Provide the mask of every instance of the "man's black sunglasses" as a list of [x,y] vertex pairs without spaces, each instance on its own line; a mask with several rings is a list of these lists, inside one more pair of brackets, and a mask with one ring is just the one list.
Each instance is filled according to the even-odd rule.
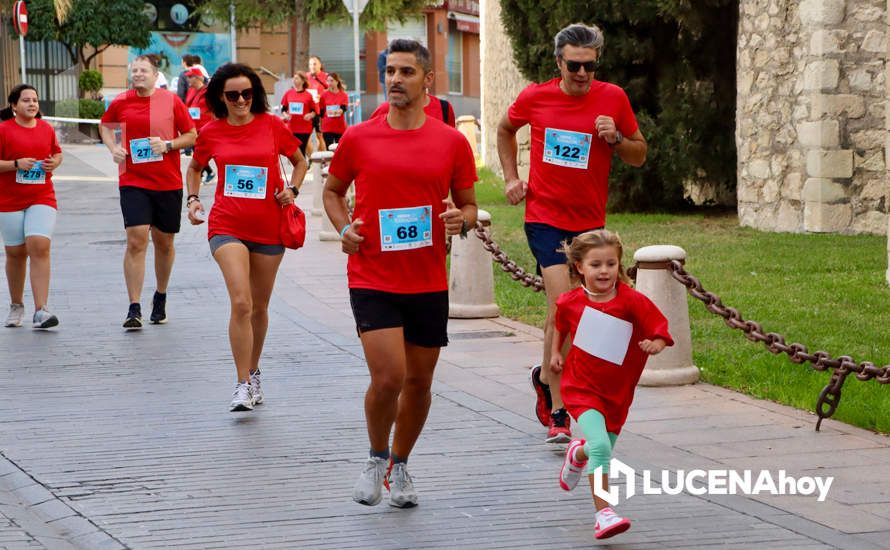
[[240,91],[228,91],[222,92],[228,101],[234,103],[238,101],[239,96],[244,98],[245,101],[251,101],[253,94],[253,88],[248,88]]
[[598,66],[599,62],[598,60],[587,61],[583,62],[563,59],[567,70],[572,73],[577,73],[582,66],[588,73],[595,71],[593,70]]

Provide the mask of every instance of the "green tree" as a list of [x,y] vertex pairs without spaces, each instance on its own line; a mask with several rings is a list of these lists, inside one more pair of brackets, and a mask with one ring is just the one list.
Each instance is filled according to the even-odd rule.
[[[351,16],[341,0],[205,0],[199,4],[201,11],[220,21],[230,21],[230,4],[235,6],[235,23],[237,28],[246,29],[258,26],[272,26],[288,22],[294,22],[294,29],[292,46],[294,53],[292,70],[306,70],[309,53],[310,24],[327,24],[351,21]],[[396,20],[404,22],[407,17],[418,14],[433,2],[429,0],[370,0],[361,16],[360,23],[368,30],[385,30],[388,21]]]
[[503,12],[502,20],[513,47],[514,58],[524,76],[531,80],[542,81],[558,75],[553,49],[553,39],[558,30],[575,21],[592,22],[602,29],[605,39],[601,64],[596,73],[598,79],[618,84],[626,90],[636,113],[641,130],[649,143],[647,163],[640,170],[615,162],[610,178],[610,207],[619,210],[647,210],[676,208],[684,205],[683,188],[684,182],[707,182],[734,191],[736,182],[735,119],[735,58],[739,0],[638,0],[630,3],[625,0],[500,0]]
[[143,48],[148,46],[150,37],[149,19],[143,14],[144,2],[141,0],[72,0],[64,21],[60,22],[57,15],[55,2],[51,0],[28,0],[29,22],[29,30],[26,39],[30,41],[40,41],[55,40],[63,44],[69,53],[72,64],[87,68],[95,57],[112,45],[122,45]]

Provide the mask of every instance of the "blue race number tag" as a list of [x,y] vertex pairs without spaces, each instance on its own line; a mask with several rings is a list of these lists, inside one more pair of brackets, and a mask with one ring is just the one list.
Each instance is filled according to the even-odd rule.
[[339,105],[330,105],[326,107],[326,116],[330,118],[339,117],[342,115],[341,110]]
[[143,138],[130,140],[131,163],[136,164],[156,162],[163,160],[163,155],[154,154],[151,148],[149,138]]
[[16,182],[22,184],[44,184],[45,182],[46,173],[42,167],[42,161],[35,162],[30,170],[24,170],[20,169],[16,171]]
[[227,165],[225,171],[225,176],[224,195],[231,197],[253,199],[264,199],[266,196],[266,188],[268,173],[268,169],[264,167],[259,167],[236,165]]
[[432,246],[432,211],[431,206],[421,206],[417,207],[379,210],[381,251],[392,251],[413,249]]
[[201,115],[200,108],[198,107],[189,107],[188,110],[190,117],[195,120],[199,120]]
[[592,134],[550,128],[546,128],[545,132],[543,162],[571,168],[584,169],[588,168],[588,163]]
[[301,102],[289,102],[288,109],[289,114],[303,115],[304,104]]

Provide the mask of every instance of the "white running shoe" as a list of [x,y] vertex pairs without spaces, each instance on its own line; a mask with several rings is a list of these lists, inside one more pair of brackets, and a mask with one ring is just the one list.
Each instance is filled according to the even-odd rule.
[[382,490],[386,474],[387,465],[389,460],[377,457],[369,457],[361,474],[353,489],[353,500],[361,504],[372,506],[378,504],[382,498]]
[[58,318],[47,310],[45,306],[44,307],[36,311],[33,317],[33,328],[38,329],[45,329],[53,327],[59,324]]
[[390,497],[390,505],[396,507],[403,508],[407,508],[416,506],[418,500],[411,476],[407,473],[406,463],[394,463],[388,479],[389,483]]
[[606,507],[596,513],[595,539],[605,539],[627,531],[631,526],[630,520],[618,516],[611,507]]
[[230,412],[247,411],[251,411],[254,407],[253,395],[252,394],[250,382],[239,382],[236,385],[230,405]]
[[24,304],[11,303],[8,316],[5,323],[5,327],[21,327],[25,313],[25,308]]
[[254,405],[263,404],[264,398],[261,386],[261,373],[259,369],[250,374],[249,380],[253,398]]
[[580,479],[582,473],[587,464],[588,460],[580,461],[576,460],[575,451],[579,448],[584,446],[585,440],[573,439],[567,447],[563,465],[560,474],[560,487],[566,491],[572,491],[577,485]]

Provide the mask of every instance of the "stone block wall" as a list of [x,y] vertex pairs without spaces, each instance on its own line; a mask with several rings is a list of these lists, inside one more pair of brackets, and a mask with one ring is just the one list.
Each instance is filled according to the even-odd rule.
[[[483,0],[480,6],[482,71],[481,116],[483,161],[486,166],[501,174],[500,164],[497,153],[497,125],[521,90],[530,83],[521,75],[512,58],[512,47],[502,25],[500,4],[499,0]],[[516,135],[519,146],[519,167],[520,177],[527,178],[529,167],[529,130],[526,126]]]
[[888,93],[886,85],[887,58],[888,0],[741,0],[737,58],[738,90],[737,101],[738,211],[741,224],[765,230],[886,234],[888,225],[886,156],[890,115],[885,109]]

